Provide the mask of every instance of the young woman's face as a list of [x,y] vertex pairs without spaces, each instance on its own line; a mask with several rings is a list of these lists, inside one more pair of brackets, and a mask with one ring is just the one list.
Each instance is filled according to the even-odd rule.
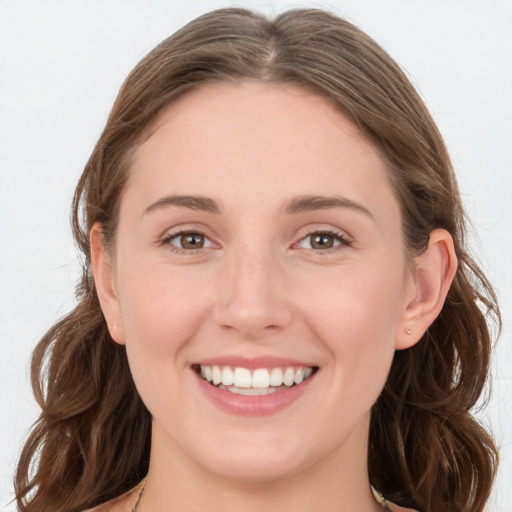
[[118,342],[125,343],[136,386],[154,419],[152,458],[234,478],[265,480],[339,464],[365,465],[370,410],[384,386],[412,290],[403,244],[399,206],[388,181],[383,161],[350,121],[321,98],[299,88],[251,83],[209,85],[180,99],[164,113],[151,137],[138,148],[121,205],[112,279],[119,308]]

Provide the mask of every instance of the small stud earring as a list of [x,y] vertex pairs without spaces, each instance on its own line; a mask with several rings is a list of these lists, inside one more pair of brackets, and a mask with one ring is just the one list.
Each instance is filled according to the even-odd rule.
[[412,333],[412,329],[411,329],[408,327],[405,328],[405,332],[407,335],[411,335]]
[[119,324],[115,323],[114,322],[113,327],[114,330],[117,329],[118,325]]

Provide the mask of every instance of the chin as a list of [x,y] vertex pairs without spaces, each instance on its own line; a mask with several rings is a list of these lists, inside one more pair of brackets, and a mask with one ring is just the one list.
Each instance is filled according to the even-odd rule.
[[306,465],[295,457],[291,458],[280,455],[276,457],[274,454],[266,456],[260,453],[258,456],[241,456],[237,454],[228,454],[221,463],[212,464],[205,468],[211,473],[215,474],[219,477],[243,484],[267,484],[292,477],[302,471]]
[[196,461],[211,474],[243,484],[257,483],[268,483],[286,479],[307,471],[321,458],[325,448],[321,446],[308,448],[303,436],[269,432],[235,433],[231,432],[222,442],[217,442],[212,446],[203,445],[200,453],[196,451]]

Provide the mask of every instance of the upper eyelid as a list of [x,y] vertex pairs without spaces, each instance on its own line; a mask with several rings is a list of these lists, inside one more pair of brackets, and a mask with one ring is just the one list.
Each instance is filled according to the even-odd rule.
[[299,244],[309,237],[316,234],[327,235],[331,236],[340,242],[340,246],[333,247],[325,249],[307,249],[319,253],[333,251],[338,247],[343,246],[347,247],[353,245],[353,239],[344,233],[336,231],[328,230],[313,230],[300,238],[298,241],[293,244],[293,246]]
[[165,234],[162,238],[162,240],[164,243],[180,236],[194,234],[202,236],[206,239],[212,242],[212,239],[207,234],[202,231],[195,229],[182,229],[175,232],[169,232]]
[[202,235],[209,239],[213,238],[207,232],[212,231],[202,226],[198,227],[193,225],[183,225],[174,226],[166,229],[157,237],[161,240],[172,238],[184,234],[194,233]]
[[207,234],[202,231],[195,229],[180,229],[180,230],[173,232],[166,232],[163,237],[166,238],[173,238],[177,237],[181,235],[193,234],[197,234],[209,238]]
[[299,241],[313,234],[327,234],[339,237],[347,240],[352,242],[355,239],[351,235],[344,230],[338,228],[332,227],[324,227],[326,228],[318,227],[312,227],[307,230],[304,234],[300,235]]
[[335,228],[326,228],[316,227],[310,229],[306,231],[306,233],[302,235],[304,237],[312,234],[319,233],[329,234],[349,237],[349,236],[345,231]]

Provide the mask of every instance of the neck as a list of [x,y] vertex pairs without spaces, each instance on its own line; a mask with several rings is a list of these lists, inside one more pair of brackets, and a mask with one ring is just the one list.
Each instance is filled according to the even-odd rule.
[[383,511],[372,495],[367,472],[367,438],[351,440],[340,450],[301,470],[269,479],[239,479],[207,470],[193,462],[180,449],[164,450],[161,445],[155,445],[159,435],[153,437],[154,444],[148,476],[140,511],[163,512],[169,510],[191,511],[204,510],[215,512],[232,512],[240,510],[247,512],[294,510],[294,512],[309,512],[319,510],[326,512],[362,512]]

